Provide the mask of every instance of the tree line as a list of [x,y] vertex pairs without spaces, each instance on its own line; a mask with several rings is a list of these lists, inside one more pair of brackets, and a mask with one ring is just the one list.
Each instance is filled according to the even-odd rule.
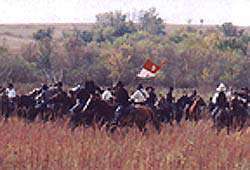
[[0,67],[1,71],[0,76],[1,81],[28,83],[47,81],[54,81],[59,79],[70,85],[83,81],[90,78],[96,80],[99,84],[110,85],[116,81],[122,80],[127,84],[135,83],[135,78],[141,67],[146,59],[150,58],[157,63],[163,61],[167,61],[166,65],[160,72],[157,78],[153,80],[146,80],[160,86],[173,86],[182,88],[186,88],[204,86],[213,86],[221,82],[223,82],[237,87],[250,85],[250,55],[248,51],[250,36],[244,29],[235,26],[231,23],[224,23],[223,25],[212,28],[207,27],[203,25],[204,20],[201,18],[201,25],[195,27],[191,25],[181,26],[173,32],[169,32],[163,20],[158,14],[155,8],[150,8],[149,10],[141,11],[138,22],[133,21],[128,19],[127,15],[120,12],[107,12],[96,15],[96,22],[91,30],[84,30],[76,29],[72,32],[63,32],[60,39],[55,39],[53,28],[43,29],[39,30],[33,34],[34,41],[28,45],[24,47],[21,54],[15,57],[9,56],[8,50],[0,46],[0,59],[1,63]]

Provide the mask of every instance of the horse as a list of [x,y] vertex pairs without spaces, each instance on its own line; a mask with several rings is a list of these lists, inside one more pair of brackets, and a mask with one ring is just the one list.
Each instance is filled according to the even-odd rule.
[[241,130],[244,126],[247,120],[248,116],[248,107],[247,102],[236,96],[231,102],[231,109],[233,117],[233,121],[235,121],[232,123],[235,123],[235,127],[236,129],[238,125],[239,126],[239,130]]
[[133,108],[129,105],[125,111],[126,113],[119,119],[118,124],[114,124],[113,121],[115,114],[115,109],[116,109],[115,105],[111,105],[109,104],[105,101],[101,100],[101,98],[96,96],[92,96],[88,101],[83,111],[74,114],[71,118],[69,126],[73,130],[78,126],[84,124],[89,126],[94,124],[95,122],[99,127],[99,128],[103,127],[105,125],[107,131],[113,133],[117,128],[118,127],[122,128],[123,127],[131,127],[135,124],[141,132],[146,132],[146,127],[145,127],[148,122],[152,122],[154,126],[157,130],[159,133],[160,129],[160,126],[155,113],[149,107],[143,106],[137,108]]
[[69,126],[72,130],[81,125],[91,126],[92,125],[95,123],[97,124],[99,128],[104,127],[102,126],[106,125],[107,131],[111,126],[114,115],[115,109],[115,107],[109,104],[105,101],[101,100],[100,97],[96,96],[91,96],[88,100],[83,110],[80,110],[80,111],[73,114],[70,119]]
[[53,119],[59,118],[63,118],[64,115],[68,114],[68,110],[75,104],[74,98],[73,98],[66,93],[67,92],[62,91],[60,92],[59,92],[50,98],[48,102],[49,105],[53,105],[53,111],[52,115]]
[[206,107],[206,104],[204,100],[199,96],[198,95],[190,106],[187,111],[188,115],[187,113],[187,119],[191,121],[194,120],[195,122],[199,121],[199,120],[201,117],[201,112],[205,110],[202,108]]
[[218,133],[224,128],[228,129],[227,130],[227,134],[231,133],[230,132],[230,126],[232,123],[232,112],[227,108],[215,108],[218,109],[215,115],[214,116],[213,121],[214,123],[213,128],[214,126],[217,130],[217,134]]
[[176,104],[174,103],[170,103],[172,104],[168,103],[164,102],[165,103],[160,104],[156,110],[155,111],[155,112],[157,116],[159,121],[163,122],[168,123],[171,125],[172,125],[172,123],[175,117],[177,111],[176,106]]
[[140,105],[137,107],[130,107],[127,114],[125,114],[119,121],[120,123],[120,127],[124,127],[127,126],[131,127],[134,125],[136,125],[139,130],[140,131],[144,134],[147,131],[146,124],[151,123],[153,127],[157,130],[158,133],[160,133],[161,127],[160,127],[161,125],[156,113],[149,107],[144,105]]
[[7,120],[13,113],[15,111],[16,105],[16,99],[13,99],[11,102],[10,100],[4,92],[0,97],[0,103],[1,113],[3,117]]
[[187,95],[183,95],[185,96],[180,97],[175,104],[176,108],[176,109],[175,119],[177,123],[178,125],[181,121],[185,112],[186,112],[187,107],[188,108],[190,101],[190,100]]

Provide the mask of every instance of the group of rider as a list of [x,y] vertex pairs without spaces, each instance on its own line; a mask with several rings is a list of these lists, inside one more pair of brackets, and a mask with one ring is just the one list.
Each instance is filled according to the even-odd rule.
[[[113,87],[106,88],[104,91],[91,80],[85,82],[85,86],[78,85],[75,87],[70,89],[70,93],[76,93],[76,99],[75,104],[69,111],[73,113],[83,111],[87,108],[89,103],[91,99],[95,96],[101,97],[102,100],[115,104],[116,106],[114,122],[117,122],[119,118],[123,115],[132,103],[136,106],[137,105],[145,105],[154,109],[158,106],[159,107],[164,107],[168,106],[173,107],[175,100],[173,96],[174,88],[170,87],[166,95],[161,95],[159,101],[154,88],[150,86],[145,88],[144,88],[142,84],[139,84],[135,92],[130,96],[127,90],[122,82],[120,81]],[[247,103],[249,102],[249,92],[248,88],[243,88],[240,93],[234,93],[230,87],[229,91],[223,83],[220,83],[216,90],[215,94],[210,98],[210,102],[209,107],[213,116],[221,108],[225,109],[229,107],[228,103],[232,96],[236,96],[240,98]],[[36,107],[39,108],[43,108],[48,107],[49,101],[53,94],[57,93],[68,94],[63,91],[63,82],[59,82],[49,87],[47,84],[42,85],[40,91],[36,97],[37,101],[38,101]],[[16,92],[13,84],[9,84],[5,90],[3,87],[1,92],[5,92],[5,94],[8,98],[10,102],[13,102],[16,97]],[[197,91],[195,89],[192,94],[188,95],[185,93],[181,98],[181,100],[189,101],[189,105],[194,101],[197,95]],[[52,90],[55,93],[51,93]]]

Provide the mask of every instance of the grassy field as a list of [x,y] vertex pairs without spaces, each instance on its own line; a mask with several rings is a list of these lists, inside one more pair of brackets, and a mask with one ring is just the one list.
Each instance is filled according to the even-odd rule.
[[240,169],[245,170],[250,169],[250,128],[245,129],[241,132],[236,132],[227,136],[225,130],[218,135],[211,127],[212,123],[206,120],[202,121],[196,125],[192,123],[183,123],[180,127],[176,126],[165,126],[159,136],[151,127],[147,135],[143,136],[134,128],[128,131],[128,133],[121,129],[112,135],[107,133],[103,130],[92,128],[85,129],[79,128],[73,132],[66,128],[66,122],[57,122],[44,124],[40,123],[26,124],[22,121],[13,118],[7,122],[1,121],[0,126],[0,165],[1,169],[47,169],[45,170],[54,169],[92,169],[125,169],[129,170],[160,169],[174,169],[205,169],[215,170],[218,169]]

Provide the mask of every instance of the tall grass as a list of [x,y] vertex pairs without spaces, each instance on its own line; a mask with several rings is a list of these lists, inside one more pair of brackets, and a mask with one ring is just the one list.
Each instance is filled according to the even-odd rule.
[[7,122],[1,121],[0,126],[0,165],[1,169],[61,169],[65,169],[69,170],[74,169],[108,169],[126,169],[130,170],[157,169],[209,169],[213,170],[220,169],[250,169],[250,128],[245,129],[241,132],[235,132],[228,136],[224,130],[219,135],[211,128],[212,124],[210,121],[202,121],[196,125],[192,123],[185,122],[179,126],[169,126],[163,127],[161,134],[159,136],[150,126],[148,133],[144,136],[135,128],[127,130],[119,130],[114,134],[109,134],[102,130],[91,128],[79,128],[72,132],[67,127],[65,122],[44,123],[38,123],[27,124],[24,122],[13,118]]

